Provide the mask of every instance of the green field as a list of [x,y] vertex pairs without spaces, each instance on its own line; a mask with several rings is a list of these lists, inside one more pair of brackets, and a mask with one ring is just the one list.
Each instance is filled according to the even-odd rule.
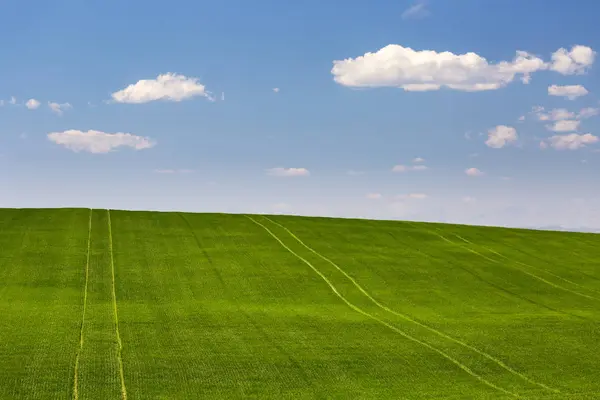
[[600,235],[421,223],[276,216],[134,212],[80,209],[0,210],[0,399],[224,399],[247,398],[274,399],[596,399],[600,398]]

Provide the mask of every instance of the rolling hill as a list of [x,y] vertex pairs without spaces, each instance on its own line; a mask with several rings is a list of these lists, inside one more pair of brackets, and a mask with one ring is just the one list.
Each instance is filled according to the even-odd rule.
[[0,399],[229,399],[240,398],[285,399],[342,398],[357,399],[600,399],[600,236],[592,234],[401,222],[278,216],[136,212],[78,209],[0,209]]

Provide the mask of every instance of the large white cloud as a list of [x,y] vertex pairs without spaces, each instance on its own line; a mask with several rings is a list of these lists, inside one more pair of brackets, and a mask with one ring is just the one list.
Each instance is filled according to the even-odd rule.
[[278,167],[272,168],[267,170],[267,174],[271,176],[284,177],[306,176],[310,175],[309,169],[303,168],[289,168]]
[[552,85],[548,87],[548,94],[552,96],[559,96],[564,97],[570,100],[573,100],[577,98],[588,94],[587,90],[584,86],[580,85],[568,85],[564,86]]
[[589,133],[584,134],[570,133],[572,134],[561,135],[557,135],[553,136],[548,139],[549,144],[554,148],[560,150],[575,150],[585,146],[585,145],[597,143],[600,139],[598,137]]
[[[335,60],[331,72],[336,82],[342,85],[352,87],[397,87],[409,91],[425,91],[438,90],[443,87],[464,91],[475,91],[494,90],[505,86],[519,76],[524,83],[528,83],[533,72],[550,69],[563,74],[582,73],[593,63],[593,57],[589,58],[589,53],[594,53],[591,48],[583,46],[574,46],[571,52],[564,53],[562,48],[553,54],[553,61],[549,63],[534,55],[524,51],[517,51],[515,57],[510,61],[491,63],[485,58],[473,52],[462,54],[455,54],[449,51],[439,52],[432,50],[416,50],[396,44],[390,44],[373,53],[369,52],[359,57],[342,60]],[[565,57],[571,60],[567,67]]]
[[595,59],[596,52],[586,46],[574,45],[569,52],[566,48],[561,48],[552,54],[552,62],[550,66],[551,70],[558,72],[564,75],[581,74],[585,73],[592,65]]
[[488,138],[485,143],[488,147],[497,148],[501,148],[508,144],[516,142],[518,138],[517,132],[515,128],[503,125],[498,125],[488,131]]
[[160,74],[156,79],[145,80],[141,80],[134,84],[131,84],[125,88],[112,94],[113,101],[120,103],[131,103],[136,104],[145,103],[158,100],[172,101],[177,102],[197,96],[202,96],[210,98],[210,93],[206,91],[205,86],[199,83],[198,78],[191,78],[181,75],[172,73]]
[[86,132],[78,130],[67,130],[62,132],[52,132],[47,135],[48,139],[75,152],[83,151],[93,153],[107,153],[119,147],[128,147],[137,150],[141,150],[150,148],[154,146],[155,142],[149,138],[135,135],[128,133],[109,133],[93,130],[89,130]]

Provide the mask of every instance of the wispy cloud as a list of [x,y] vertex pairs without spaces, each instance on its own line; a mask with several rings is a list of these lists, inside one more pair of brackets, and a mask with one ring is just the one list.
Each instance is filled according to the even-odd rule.
[[401,15],[402,19],[413,19],[424,18],[432,14],[427,7],[427,0],[417,0],[416,2],[404,11]]
[[58,115],[63,115],[64,111],[72,108],[71,104],[69,103],[62,103],[62,104],[54,102],[48,102],[48,106],[52,111]]
[[305,168],[289,168],[278,167],[272,168],[267,170],[267,174],[271,176],[285,177],[307,176],[311,173]]
[[426,170],[429,168],[427,166],[423,165],[415,165],[411,166],[401,165],[396,165],[392,168],[392,172],[396,172],[398,173],[410,171],[421,171]]
[[141,150],[150,148],[154,146],[155,142],[149,138],[135,135],[128,133],[109,133],[93,130],[89,130],[86,132],[78,130],[68,130],[61,132],[52,132],[47,135],[48,139],[74,152],[107,153],[119,147],[128,147],[137,150]]

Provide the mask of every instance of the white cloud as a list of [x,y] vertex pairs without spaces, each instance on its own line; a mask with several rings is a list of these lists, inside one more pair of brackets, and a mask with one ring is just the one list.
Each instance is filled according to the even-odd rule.
[[540,121],[556,121],[574,118],[575,114],[563,108],[555,109],[546,112],[543,106],[535,106],[532,111]]
[[523,81],[528,82],[529,74],[547,67],[542,59],[523,51],[518,51],[514,59],[493,64],[488,62],[484,57],[472,52],[458,55],[447,51],[441,52],[430,50],[421,51],[395,44],[391,44],[374,53],[367,53],[362,56],[335,61],[331,72],[334,76],[334,80],[341,85],[353,87],[397,87],[409,91],[422,91],[437,90],[443,87],[464,91],[478,91],[498,89],[513,81],[516,76],[520,75]]
[[141,150],[150,148],[154,146],[155,142],[146,137],[138,136],[127,133],[116,133],[112,134],[94,130],[89,130],[86,132],[78,130],[68,130],[61,132],[52,132],[47,135],[50,140],[75,152],[83,151],[93,153],[107,153],[119,147],[129,147],[135,150]]
[[415,199],[424,199],[428,198],[428,195],[423,193],[411,193],[407,194],[404,194],[396,196],[396,198],[400,200]]
[[395,87],[410,91],[425,91],[438,90],[443,87],[463,91],[474,91],[495,90],[510,84],[518,75],[523,83],[529,83],[531,74],[541,70],[552,69],[563,74],[578,73],[583,71],[593,63],[593,57],[588,56],[591,48],[583,46],[574,46],[570,53],[565,53],[570,61],[567,67],[561,49],[553,54],[551,64],[530,53],[518,50],[513,60],[491,63],[485,58],[473,52],[457,54],[448,51],[440,52],[433,50],[416,50],[396,44],[390,44],[373,53],[369,52],[359,57],[333,61],[332,75],[337,83],[350,87]]
[[465,172],[468,176],[482,176],[484,173],[478,169],[473,167],[473,168],[466,169]]
[[551,70],[558,72],[564,75],[581,74],[585,73],[594,62],[596,52],[594,52],[591,48],[586,46],[577,45],[572,47],[569,52],[565,48],[561,48],[552,54],[552,62],[550,66]]
[[523,115],[519,117],[518,120],[519,121],[524,121],[525,119],[525,115]]
[[382,198],[383,196],[379,193],[370,193],[365,196],[369,199],[374,200],[378,200]]
[[429,168],[424,165],[404,166],[406,165],[396,165],[392,168],[392,172],[398,172],[417,171],[421,171],[426,170]]
[[11,95],[11,99],[9,101],[10,104],[14,105],[18,102],[17,101],[16,97],[12,96]]
[[556,132],[569,132],[576,131],[578,128],[581,122],[580,120],[560,120],[555,122],[551,125],[547,125],[546,128],[549,130]]
[[71,104],[67,103],[63,103],[61,104],[54,102],[48,102],[48,105],[51,110],[58,115],[63,115],[64,111],[72,108]]
[[276,87],[276,88],[271,89],[273,90],[273,92],[277,93],[281,90],[280,89]]
[[517,132],[515,128],[503,125],[499,125],[489,130],[488,131],[488,138],[485,143],[488,147],[495,148],[501,148],[508,144],[513,143],[518,139]]
[[413,163],[421,163],[425,161],[423,158],[419,157],[413,159]]
[[548,139],[550,146],[558,150],[575,150],[585,146],[589,144],[593,144],[599,141],[598,137],[589,133],[583,134],[572,133],[565,135],[557,135],[553,136]]
[[113,101],[119,103],[126,103],[137,104],[160,100],[172,101],[177,102],[197,96],[202,96],[211,99],[210,93],[205,90],[205,86],[199,83],[198,78],[189,78],[183,75],[171,73],[160,74],[156,79],[144,80],[139,80],[136,84],[131,84],[125,88],[112,94]]
[[35,109],[39,108],[39,107],[41,103],[37,100],[32,98],[33,99],[29,99],[25,104],[26,107],[31,110],[35,110]]
[[544,108],[545,107],[537,106],[532,109],[532,113],[536,116],[538,120],[543,121],[557,121],[573,119],[578,119],[578,120],[590,118],[600,114],[600,108],[587,107],[582,109],[577,113],[569,111],[563,108],[554,109],[546,112]]
[[225,101],[225,94],[223,91],[221,94],[221,101]]
[[267,170],[267,174],[271,176],[283,177],[306,176],[310,175],[310,171],[305,168],[289,168],[278,167],[272,168]]
[[401,14],[401,18],[404,19],[417,18],[421,18],[431,15],[427,8],[427,4],[426,0],[417,0],[414,4],[407,9]]
[[592,117],[600,114],[600,109],[596,108],[589,107],[581,109],[577,116],[578,119],[584,119]]
[[558,96],[565,97],[570,100],[573,100],[577,98],[588,94],[587,90],[584,86],[580,85],[568,85],[564,86],[552,85],[548,87],[548,94],[552,96]]

